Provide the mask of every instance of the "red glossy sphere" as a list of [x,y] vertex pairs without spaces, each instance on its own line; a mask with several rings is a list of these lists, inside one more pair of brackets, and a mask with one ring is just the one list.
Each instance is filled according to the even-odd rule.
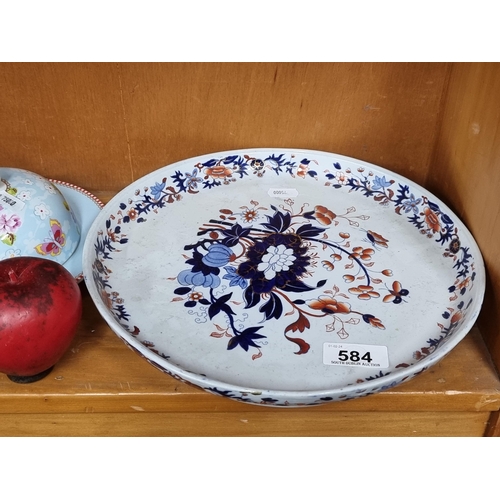
[[69,347],[77,329],[82,313],[82,301],[80,289],[74,277],[59,263],[46,259],[34,257],[15,257],[0,261],[0,372],[16,376],[29,376],[38,374],[52,367],[62,356]]

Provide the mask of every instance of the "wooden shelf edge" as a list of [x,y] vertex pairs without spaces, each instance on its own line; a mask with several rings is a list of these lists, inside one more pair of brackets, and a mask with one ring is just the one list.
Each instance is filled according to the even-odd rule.
[[283,415],[269,409],[263,412],[249,413],[244,411],[228,413],[200,413],[196,412],[162,413],[108,414],[31,414],[20,417],[16,415],[4,415],[0,421],[0,436],[133,436],[156,437],[166,436],[187,437],[225,437],[230,436],[243,437],[275,437],[279,436],[320,437],[422,437],[442,437],[446,436],[479,437],[483,435],[488,419],[488,413],[458,412],[379,412],[375,419],[372,414],[365,412],[341,412],[320,414],[307,410],[303,412]]
[[[0,414],[119,413],[239,412],[254,413],[271,411],[284,413],[305,411],[317,413],[362,412],[494,412],[500,410],[500,381],[492,364],[480,333],[477,327],[445,358],[426,372],[407,382],[382,393],[352,400],[305,408],[273,408],[246,404],[210,394],[200,389],[178,381],[154,368],[126,347],[107,326],[100,317],[94,317],[90,324],[82,326],[82,331],[67,354],[46,379],[29,386],[14,384],[4,376],[0,376]],[[86,309],[93,309],[87,296],[84,301]]]

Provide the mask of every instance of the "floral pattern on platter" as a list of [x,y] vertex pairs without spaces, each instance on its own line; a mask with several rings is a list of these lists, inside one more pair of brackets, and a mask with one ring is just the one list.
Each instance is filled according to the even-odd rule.
[[[332,206],[302,204],[296,207],[293,199],[285,199],[281,204],[265,205],[255,199],[237,207],[223,207],[198,229],[197,238],[185,245],[185,268],[170,279],[178,281],[172,301],[212,322],[211,337],[227,340],[227,350],[242,350],[251,353],[251,360],[264,356],[267,339],[262,324],[247,324],[242,310],[259,310],[263,322],[290,320],[282,332],[284,339],[296,345],[290,352],[306,356],[310,347],[307,338],[311,318],[322,321],[325,330],[345,340],[361,323],[378,332],[384,329],[384,318],[371,314],[370,305],[377,300],[386,308],[398,307],[411,300],[411,288],[390,269],[377,267],[377,254],[389,248],[391,242],[378,232],[366,229],[363,245],[353,241],[349,230],[360,228],[359,221],[369,221],[370,215],[357,213],[356,207],[346,207],[342,210]],[[470,248],[462,244],[459,227],[440,205],[423,195],[412,192],[410,186],[361,167],[354,171],[334,161],[326,171],[318,172],[318,162],[307,158],[297,159],[293,153],[270,154],[260,157],[238,154],[208,159],[182,171],[173,169],[171,174],[135,192],[133,197],[121,202],[116,210],[106,221],[106,229],[98,232],[94,245],[93,279],[103,301],[118,323],[133,336],[140,336],[141,325],[131,325],[126,303],[109,283],[113,265],[113,254],[129,243],[127,226],[147,222],[148,215],[162,210],[186,197],[225,186],[251,175],[259,177],[270,175],[322,181],[325,187],[359,193],[386,208],[391,207],[424,237],[433,240],[455,273],[455,282],[445,284],[450,304],[442,314],[444,320],[436,325],[438,332],[413,354],[414,362],[401,364],[377,376],[353,381],[351,393],[332,396],[312,395],[305,404],[316,404],[376,393],[421,373],[394,377],[394,373],[426,358],[446,343],[465,320],[472,302],[462,300],[473,287],[476,276],[474,261]],[[295,401],[206,385],[206,391],[247,402],[283,406],[303,404]],[[314,280],[314,273],[320,267],[328,272],[343,267],[342,281]],[[164,359],[169,357],[148,340],[140,340],[144,345]],[[370,383],[370,389],[355,387],[361,383]],[[155,365],[166,373],[178,376],[165,368]],[[383,382],[391,374],[391,383]]]
[[[177,275],[180,286],[173,292],[178,295],[173,301],[182,302],[187,309],[201,309],[196,318],[216,320],[211,337],[228,339],[227,350],[241,348],[246,351],[253,350],[252,360],[262,356],[266,337],[262,332],[266,322],[288,317],[292,320],[283,330],[284,337],[298,346],[297,354],[306,354],[311,346],[302,336],[311,327],[310,318],[324,318],[325,331],[336,333],[343,341],[349,337],[348,329],[363,322],[376,329],[385,329],[383,321],[370,313],[368,301],[378,299],[395,304],[400,303],[410,293],[391,277],[391,287],[400,290],[395,297],[384,279],[394,273],[389,269],[376,270],[374,257],[377,251],[372,234],[387,248],[388,241],[377,233],[369,232],[365,246],[353,246],[349,232],[338,230],[337,226],[358,224],[357,219],[367,221],[369,216],[356,214],[356,207],[350,207],[338,215],[320,204],[308,211],[307,204],[294,211],[295,201],[288,199],[278,208],[273,205],[266,207],[254,200],[234,211],[228,208],[220,209],[218,218],[205,223],[198,231],[199,240],[183,248],[192,253],[185,261],[188,266]],[[319,266],[331,272],[338,266],[345,270],[342,283],[327,284],[327,280],[314,281],[315,269]],[[258,325],[245,325],[245,315],[242,311],[257,308],[263,317]]]
[[[455,302],[468,291],[472,288],[476,275],[473,259],[470,248],[462,246],[458,228],[450,217],[442,211],[439,205],[423,196],[417,198],[410,190],[409,186],[400,184],[394,189],[394,179],[387,180],[385,176],[376,176],[370,172],[366,173],[361,166],[355,176],[348,168],[345,172],[351,175],[345,184],[350,190],[359,192],[384,206],[394,205],[397,215],[407,215],[407,219],[420,233],[428,238],[435,238],[435,242],[444,248],[443,257],[451,260],[456,271],[456,278],[454,282],[448,289],[450,302]],[[441,323],[436,324],[440,329],[440,336],[428,340],[427,345],[416,351],[413,356],[416,362],[428,356],[447,341],[455,330],[459,328],[466,316],[466,312],[472,304],[471,298],[466,305],[462,300],[454,307],[449,307],[442,313],[443,319],[447,320],[447,326]],[[338,182],[335,172],[326,171],[327,180],[326,185],[339,189],[343,186]],[[403,362],[395,368],[404,368],[411,365]],[[334,167],[338,171],[342,166],[335,162]]]

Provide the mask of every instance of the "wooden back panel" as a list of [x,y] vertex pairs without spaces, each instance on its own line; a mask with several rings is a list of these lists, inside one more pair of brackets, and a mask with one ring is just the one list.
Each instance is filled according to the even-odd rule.
[[75,183],[90,190],[119,190],[141,176],[172,162],[201,154],[224,150],[251,147],[294,147],[331,151],[365,160],[392,169],[420,183],[425,181],[436,136],[441,102],[450,64],[434,63],[175,63],[24,64],[0,63],[0,165],[26,168],[47,176]]

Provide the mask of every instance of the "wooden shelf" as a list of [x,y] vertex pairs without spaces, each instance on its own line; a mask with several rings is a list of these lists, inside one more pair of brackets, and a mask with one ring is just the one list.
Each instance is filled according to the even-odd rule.
[[49,376],[35,384],[21,385],[13,383],[4,375],[0,376],[0,435],[110,435],[124,436],[261,435],[353,436],[374,435],[448,435],[479,436],[484,434],[491,413],[500,409],[500,382],[477,327],[441,362],[413,380],[380,394],[354,400],[311,407],[285,409],[249,405],[211,394],[162,373],[128,348],[109,328],[96,309],[83,283],[84,317],[71,347]]

